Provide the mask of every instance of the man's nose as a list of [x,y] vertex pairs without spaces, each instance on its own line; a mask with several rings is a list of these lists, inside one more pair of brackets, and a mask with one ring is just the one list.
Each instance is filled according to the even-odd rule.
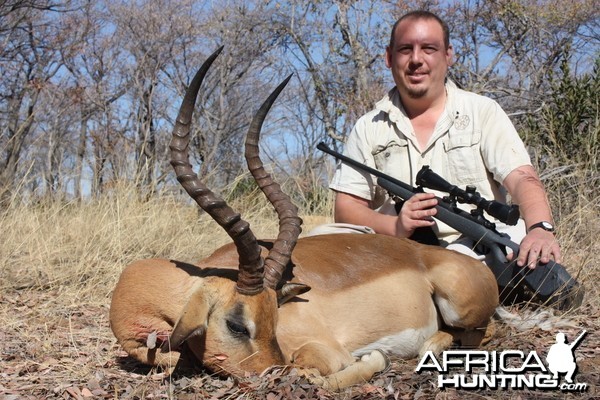
[[422,49],[421,49],[417,47],[415,48],[414,48],[411,54],[411,60],[410,58],[411,63],[416,64],[421,64],[423,61],[423,57]]

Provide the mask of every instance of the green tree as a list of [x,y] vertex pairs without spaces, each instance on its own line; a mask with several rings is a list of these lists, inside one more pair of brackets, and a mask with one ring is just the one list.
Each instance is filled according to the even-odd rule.
[[578,164],[589,168],[594,171],[598,171],[598,156],[600,152],[599,129],[598,121],[600,81],[598,73],[600,66],[600,58],[598,58],[592,71],[588,73],[577,76],[573,74],[569,57],[564,57],[557,73],[549,73],[548,78],[550,89],[548,101],[542,108],[538,116],[530,117],[528,132],[530,143],[544,149],[544,153],[564,165],[571,165]]

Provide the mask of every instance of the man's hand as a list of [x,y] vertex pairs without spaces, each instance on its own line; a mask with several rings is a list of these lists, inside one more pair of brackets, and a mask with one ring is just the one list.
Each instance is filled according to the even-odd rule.
[[[519,204],[521,215],[527,226],[542,221],[552,221],[552,216],[544,188],[535,170],[529,164],[515,169],[505,178],[503,185],[512,197],[513,204]],[[553,258],[558,263],[562,262],[559,246],[553,233],[536,227],[530,231],[521,242],[516,264],[521,267],[526,266],[533,269],[537,266],[537,262],[547,263]]]
[[435,215],[437,211],[434,206],[438,204],[434,194],[424,193],[418,193],[405,201],[399,215],[388,215],[380,213],[372,209],[369,201],[353,195],[341,192],[336,192],[335,209],[335,222],[341,222],[369,226],[378,233],[402,238],[411,236],[416,228],[420,227],[433,226],[435,223],[431,217]]
[[[561,263],[561,255],[559,246],[553,233],[537,228],[530,231],[521,242],[519,254],[516,261],[518,266],[526,266],[531,269],[534,269],[537,265],[538,261],[544,264],[549,262],[552,258],[556,263]],[[508,258],[511,259],[512,255]]]
[[410,237],[417,228],[422,227],[429,227],[435,225],[435,221],[431,218],[438,212],[434,207],[438,204],[434,194],[430,193],[417,193],[404,202],[397,219],[397,236],[406,237]]

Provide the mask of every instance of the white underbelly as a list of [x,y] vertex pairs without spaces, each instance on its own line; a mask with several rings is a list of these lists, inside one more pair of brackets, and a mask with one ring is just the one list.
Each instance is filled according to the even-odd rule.
[[404,358],[411,358],[417,356],[425,341],[437,332],[439,328],[437,320],[434,318],[431,324],[419,329],[407,329],[395,334],[383,337],[374,342],[352,352],[353,357],[361,357],[362,355],[369,354],[374,350],[380,350],[387,354],[394,355]]

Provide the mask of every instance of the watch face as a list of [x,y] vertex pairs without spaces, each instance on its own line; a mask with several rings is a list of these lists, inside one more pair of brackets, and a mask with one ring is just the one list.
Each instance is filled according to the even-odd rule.
[[554,226],[550,223],[546,221],[541,221],[531,226],[528,230],[528,232],[533,229],[538,228],[540,228],[550,232],[554,232]]

